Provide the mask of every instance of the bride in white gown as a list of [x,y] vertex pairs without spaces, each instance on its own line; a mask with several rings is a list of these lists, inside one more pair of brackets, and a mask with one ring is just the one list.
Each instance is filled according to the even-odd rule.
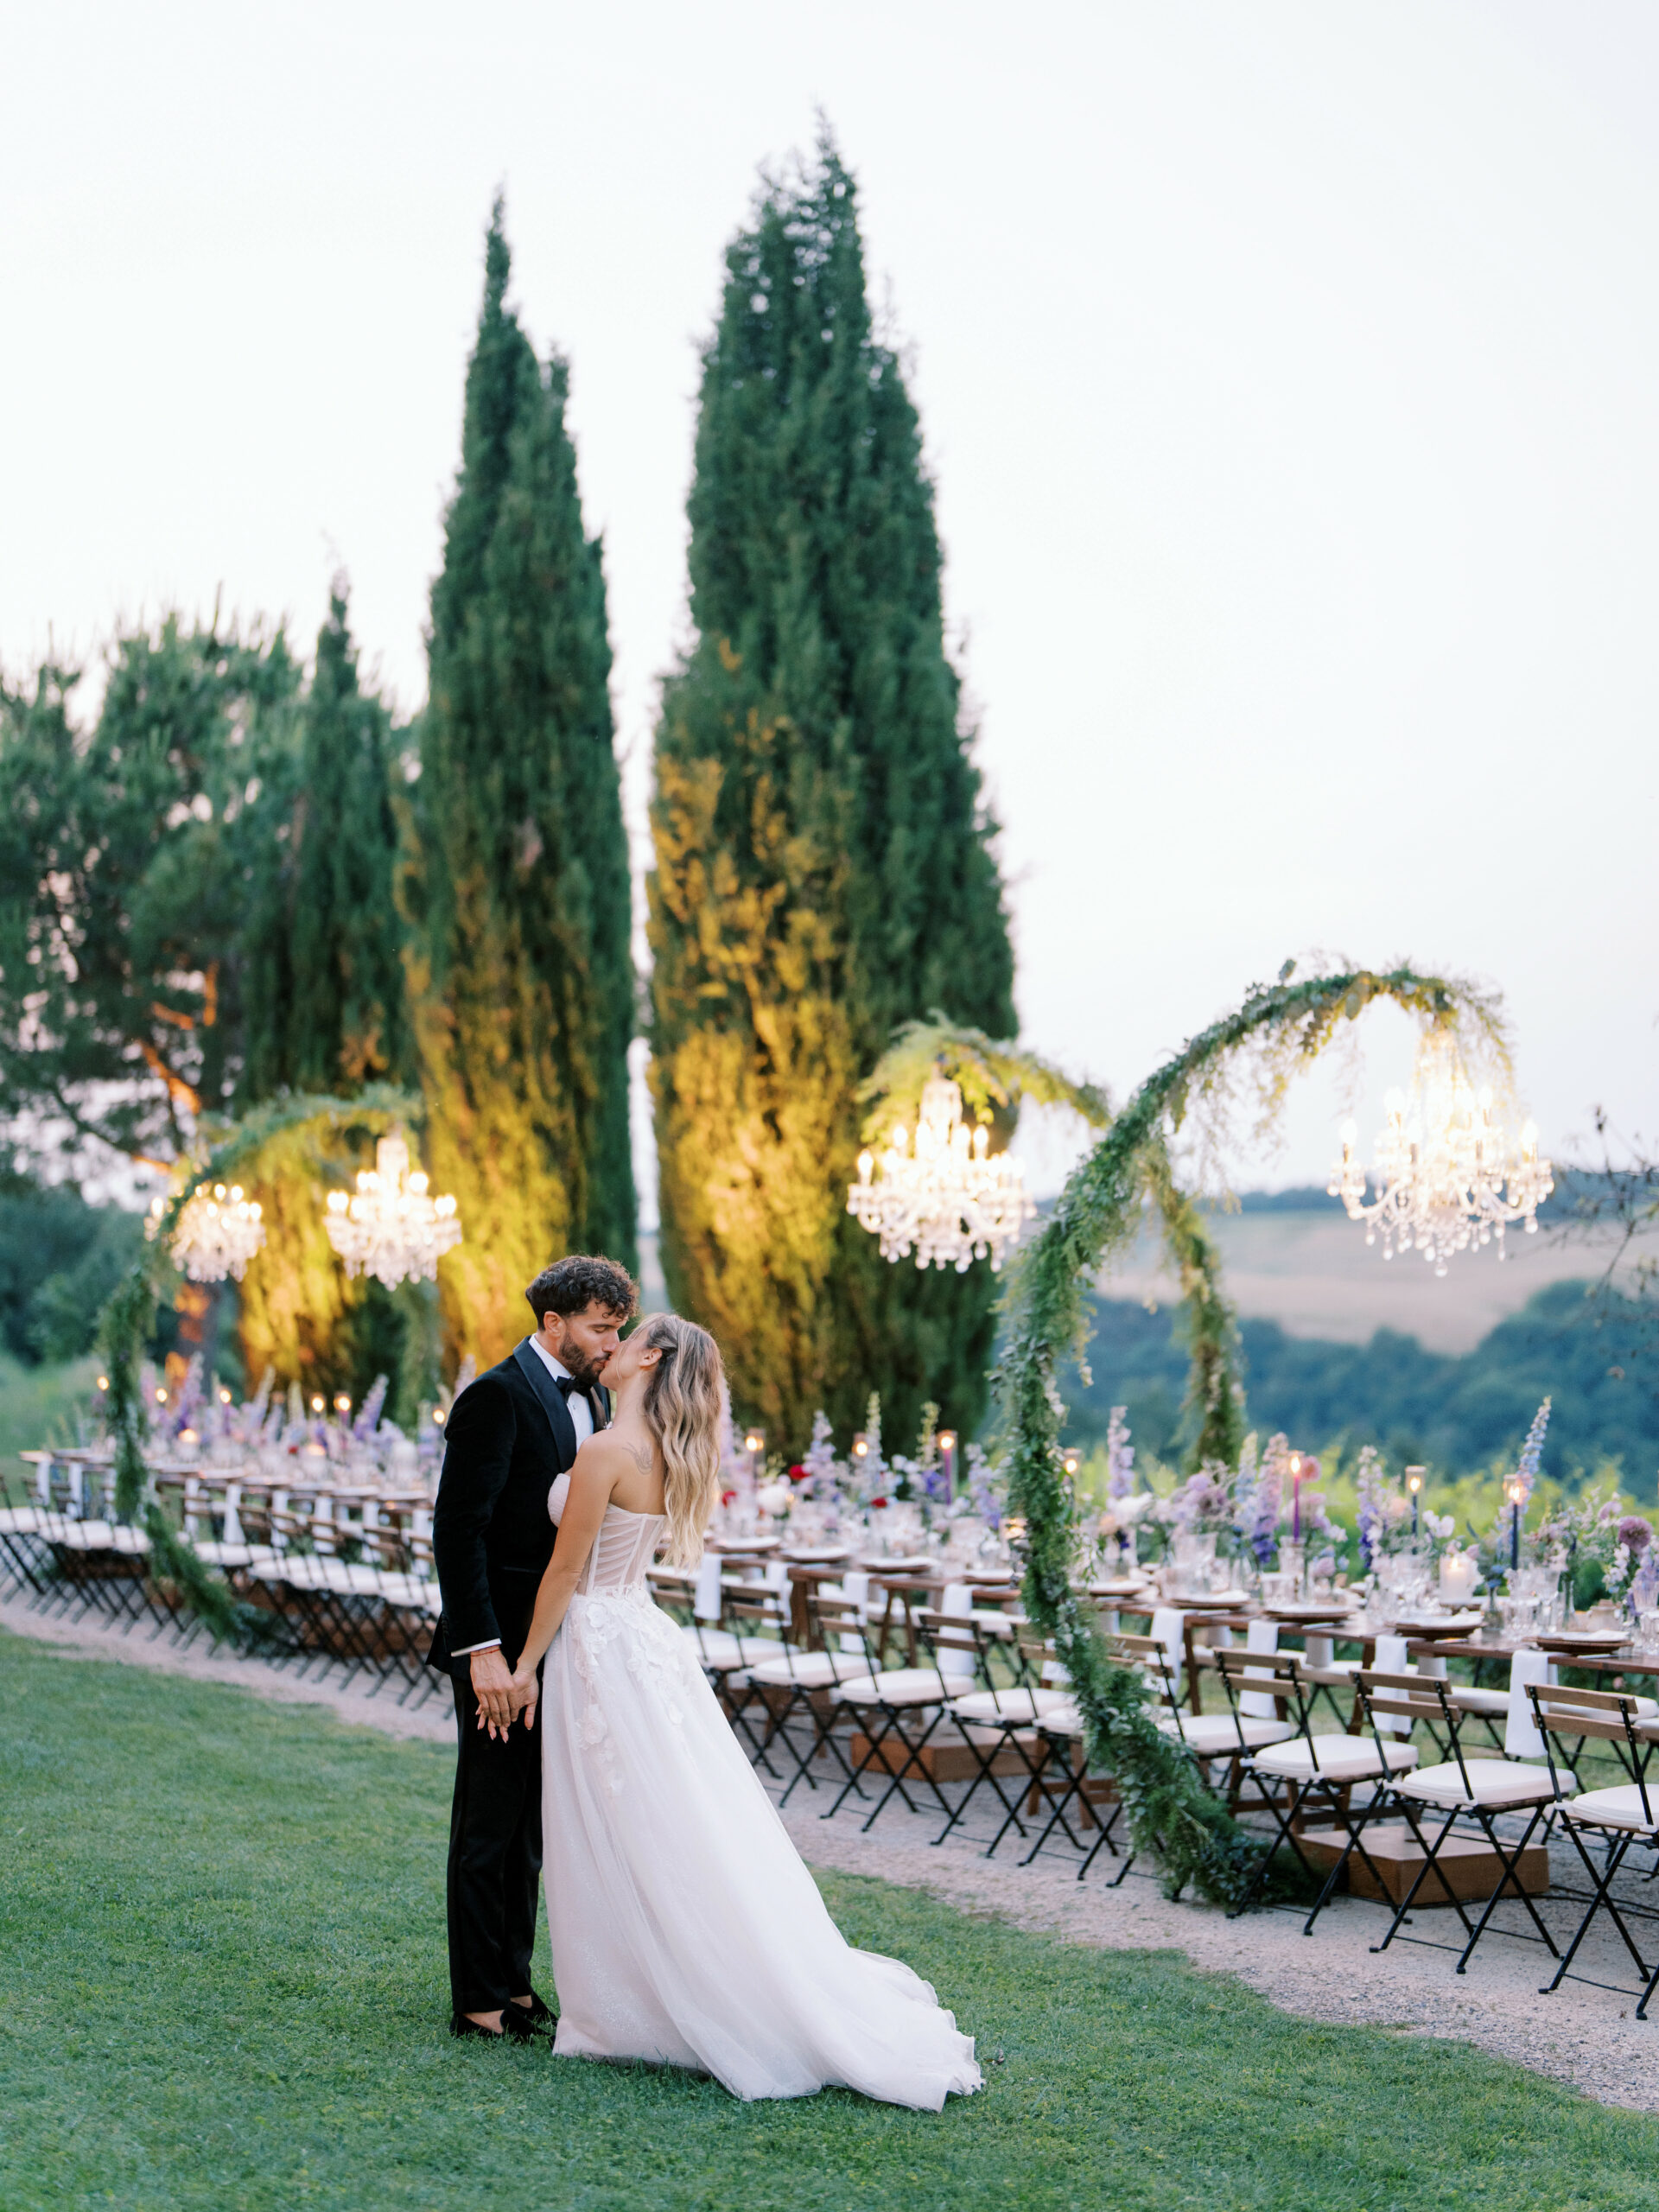
[[542,1688],[544,1869],[559,2009],[557,2054],[664,2062],[705,2070],[744,2100],[803,2095],[837,2084],[895,2104],[939,2110],[947,2094],[982,2086],[973,2044],[923,1980],[900,1961],[850,1948],[836,1928],[679,1630],[653,1602],[644,1577],[655,1554],[687,1565],[696,1559],[717,1493],[721,1362],[713,1338],[677,1316],[652,1316],[619,1349],[602,1375],[617,1402],[613,1425],[587,1440],[549,1498],[558,1535],[514,1681],[530,1726],[537,1720],[537,1663],[548,1656]]

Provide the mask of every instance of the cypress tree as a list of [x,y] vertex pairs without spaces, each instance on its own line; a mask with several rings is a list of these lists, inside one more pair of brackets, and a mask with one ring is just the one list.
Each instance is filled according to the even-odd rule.
[[661,1171],[664,1268],[671,1296],[721,1340],[739,1407],[790,1450],[803,1445],[819,1402],[843,1432],[860,1422],[870,1389],[881,1392],[890,1439],[912,1434],[927,1398],[970,1433],[983,1408],[994,1290],[982,1265],[963,1278],[890,1267],[844,1210],[859,1144],[856,1090],[900,1021],[933,1010],[1001,1036],[1013,1032],[1012,952],[988,818],[943,635],[940,551],[918,420],[894,354],[872,332],[852,179],[826,138],[810,172],[764,189],[752,223],[729,246],[721,318],[703,355],[689,553],[694,642],[664,692],[652,814],[656,865],[650,887],[654,1108]]
[[422,724],[422,776],[416,791],[419,841],[406,892],[416,932],[406,955],[421,1076],[428,1103],[427,1159],[436,1186],[456,1194],[466,1238],[441,1270],[445,1322],[453,1349],[499,1358],[525,1327],[523,1287],[549,1259],[569,1249],[601,1249],[630,1265],[635,1257],[635,1216],[628,1134],[626,1052],[633,1018],[630,877],[608,690],[610,657],[600,543],[584,535],[573,448],[564,423],[569,372],[557,355],[541,365],[505,298],[510,262],[499,200],[487,237],[484,304],[467,379],[461,473],[446,520],[445,562],[431,595],[429,702]]
[[[413,1071],[394,887],[399,840],[392,799],[393,728],[385,703],[360,687],[343,578],[335,579],[302,715],[299,743],[279,789],[280,764],[269,758],[258,807],[267,818],[250,886],[246,970],[249,1032],[240,1096],[247,1103],[284,1089],[349,1096],[370,1080],[408,1081]],[[394,1402],[406,1416],[423,1388],[423,1336],[418,1293],[391,1294],[372,1279],[346,1279],[323,1227],[326,1189],[346,1182],[359,1160],[343,1147],[288,1141],[272,1148],[256,1190],[263,1207],[267,1245],[241,1287],[239,1331],[246,1373],[256,1381],[270,1365],[283,1382],[360,1399],[378,1372],[394,1380]]]

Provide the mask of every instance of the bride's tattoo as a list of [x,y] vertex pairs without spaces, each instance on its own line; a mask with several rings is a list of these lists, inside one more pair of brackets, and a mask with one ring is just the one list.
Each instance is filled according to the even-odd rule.
[[624,1446],[642,1473],[649,1477],[652,1471],[653,1463],[652,1455],[649,1448],[643,1446],[630,1445]]

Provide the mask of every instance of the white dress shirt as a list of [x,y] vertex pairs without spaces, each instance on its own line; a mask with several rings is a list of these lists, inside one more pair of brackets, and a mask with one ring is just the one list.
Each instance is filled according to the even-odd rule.
[[[573,1389],[564,1400],[575,1432],[578,1447],[595,1432],[590,1401],[586,1392]],[[569,1378],[569,1370],[548,1351],[538,1332],[526,1340],[549,1372],[556,1378]],[[452,1656],[469,1656],[473,1652],[499,1648],[499,1637],[476,1645],[453,1650]]]

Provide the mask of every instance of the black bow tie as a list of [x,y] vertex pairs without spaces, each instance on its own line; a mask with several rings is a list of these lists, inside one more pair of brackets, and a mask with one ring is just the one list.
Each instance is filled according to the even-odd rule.
[[567,1402],[572,1391],[578,1388],[576,1379],[569,1376],[557,1376],[553,1377],[555,1386]]

